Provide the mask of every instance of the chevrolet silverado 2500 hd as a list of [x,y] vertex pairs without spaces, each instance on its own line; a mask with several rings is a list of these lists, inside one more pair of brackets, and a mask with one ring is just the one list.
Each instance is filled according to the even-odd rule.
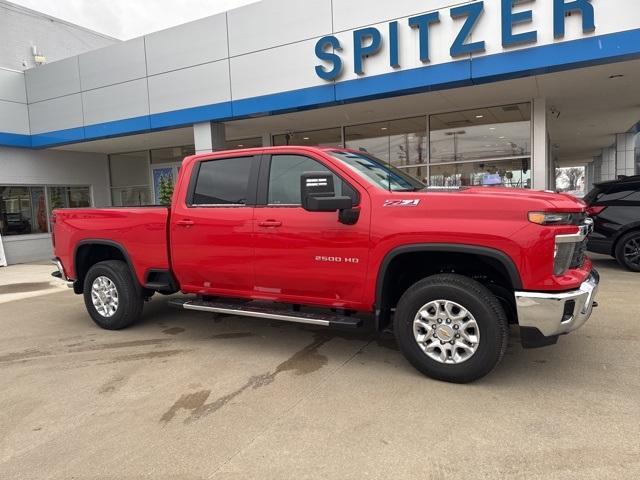
[[484,376],[493,369],[505,354],[510,324],[517,324],[524,347],[537,347],[556,343],[558,336],[579,328],[591,315],[599,278],[584,250],[586,238],[592,227],[583,203],[567,195],[493,187],[466,187],[450,190],[429,190],[420,181],[366,153],[334,148],[293,147],[289,146],[221,152],[187,157],[182,164],[170,207],[62,209],[53,211],[53,237],[57,275],[67,280],[84,299],[91,318],[104,329],[122,329],[140,318],[145,300],[155,293],[168,294],[179,292],[196,295],[169,301],[179,308],[347,328],[369,324],[380,330],[392,327],[401,351],[418,370],[431,377],[454,382],[468,382]]

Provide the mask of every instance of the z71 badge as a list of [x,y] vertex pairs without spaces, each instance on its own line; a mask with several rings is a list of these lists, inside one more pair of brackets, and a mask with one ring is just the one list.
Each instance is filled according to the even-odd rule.
[[404,200],[385,200],[383,207],[414,207],[419,205],[420,201],[419,199],[406,199]]

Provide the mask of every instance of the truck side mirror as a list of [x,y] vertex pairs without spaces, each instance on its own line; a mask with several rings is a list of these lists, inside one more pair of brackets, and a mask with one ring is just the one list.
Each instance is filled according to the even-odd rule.
[[334,189],[334,179],[332,174],[328,172],[306,172],[301,175],[301,196],[302,206],[305,210],[315,212],[332,212],[350,209],[354,206],[351,198],[347,196],[336,196]]

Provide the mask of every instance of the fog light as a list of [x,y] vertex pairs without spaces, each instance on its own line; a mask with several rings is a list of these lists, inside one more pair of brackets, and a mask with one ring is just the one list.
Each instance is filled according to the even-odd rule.
[[575,307],[575,300],[567,300],[569,301],[565,302],[563,313],[562,322],[566,322],[572,320],[574,315]]

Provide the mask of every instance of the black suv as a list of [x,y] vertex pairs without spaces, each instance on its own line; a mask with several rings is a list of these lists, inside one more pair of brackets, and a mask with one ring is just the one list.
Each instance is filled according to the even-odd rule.
[[588,239],[588,251],[614,256],[621,265],[632,271],[640,272],[640,174],[615,180],[595,184],[593,190],[588,193],[584,200],[587,204],[589,215],[595,220],[594,231]]

